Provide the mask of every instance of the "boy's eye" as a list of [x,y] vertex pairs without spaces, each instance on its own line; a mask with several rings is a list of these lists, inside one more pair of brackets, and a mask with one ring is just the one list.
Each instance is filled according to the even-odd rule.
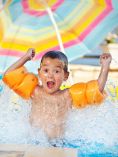
[[48,69],[42,69],[43,72],[47,73],[48,71]]
[[60,73],[60,70],[55,70],[55,73]]
[[48,69],[44,69],[44,72],[48,72]]
[[59,71],[57,70],[54,72],[59,73]]

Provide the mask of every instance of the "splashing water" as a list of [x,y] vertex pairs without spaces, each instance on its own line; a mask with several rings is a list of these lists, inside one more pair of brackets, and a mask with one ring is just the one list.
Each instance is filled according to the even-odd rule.
[[[117,86],[113,86],[111,82],[106,85],[106,89],[108,96],[106,100],[100,105],[96,106],[90,106],[83,109],[73,109],[69,113],[67,122],[66,122],[64,139],[63,139],[65,147],[73,147],[78,149],[83,152],[109,152],[118,154],[118,105],[117,90]],[[29,115],[31,107],[30,101],[25,101],[20,98],[5,86],[1,82],[0,86],[3,88],[0,92],[0,144],[37,144],[43,146],[50,146],[47,139],[42,131],[38,129],[31,127],[29,123]],[[61,142],[58,141],[58,146],[62,146]]]

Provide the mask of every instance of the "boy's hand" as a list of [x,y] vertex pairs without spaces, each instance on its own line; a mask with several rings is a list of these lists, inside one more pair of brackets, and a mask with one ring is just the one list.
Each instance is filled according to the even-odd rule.
[[110,53],[103,53],[100,57],[100,64],[104,67],[109,66],[112,60],[112,57]]
[[34,58],[35,54],[35,49],[31,48],[29,48],[26,54],[26,55],[28,58],[28,60],[32,60]]

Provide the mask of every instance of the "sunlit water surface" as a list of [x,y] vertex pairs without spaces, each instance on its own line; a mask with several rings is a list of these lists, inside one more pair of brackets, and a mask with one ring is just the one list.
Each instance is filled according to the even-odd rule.
[[[118,153],[118,101],[114,95],[113,96],[114,92],[110,93],[107,87],[107,93],[109,94],[107,98],[101,105],[97,106],[92,106],[82,109],[76,110],[78,109],[73,109],[69,113],[68,118],[65,124],[65,133],[63,141],[65,142],[62,146],[62,142],[57,141],[57,146],[61,147],[65,147],[78,148],[80,153],[111,153],[117,155]],[[29,123],[29,115],[31,107],[30,101],[25,101],[20,98],[16,95],[4,85],[1,83],[2,89],[0,93],[0,144],[31,144],[45,146],[51,146],[43,132],[41,130],[34,128],[31,127]]]

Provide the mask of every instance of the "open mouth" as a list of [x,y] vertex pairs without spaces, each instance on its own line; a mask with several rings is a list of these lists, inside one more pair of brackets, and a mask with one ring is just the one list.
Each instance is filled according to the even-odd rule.
[[47,87],[50,89],[54,87],[55,83],[56,82],[50,81],[47,82]]

